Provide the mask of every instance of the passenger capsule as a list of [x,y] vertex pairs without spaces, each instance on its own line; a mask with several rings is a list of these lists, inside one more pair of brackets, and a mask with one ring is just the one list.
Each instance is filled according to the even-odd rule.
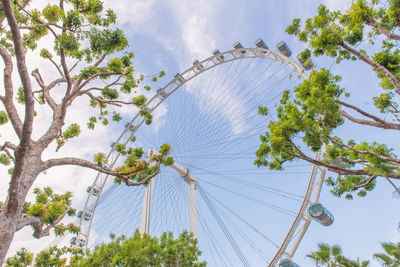
[[256,40],[255,43],[256,47],[261,48],[268,49],[268,47],[264,41],[264,40],[260,38]]
[[183,83],[184,82],[184,78],[183,77],[180,73],[176,73],[174,77],[175,77],[175,78],[179,83]]
[[100,192],[100,190],[98,188],[89,186],[86,191],[91,194],[95,196],[98,196]]
[[79,238],[79,239],[76,237],[72,237],[70,241],[71,246],[72,245],[76,245],[77,243],[78,247],[82,248],[84,247],[86,243],[84,239]]
[[279,267],[299,267],[301,266],[292,261],[288,259],[285,259],[281,260],[281,261],[279,265]]
[[311,217],[315,220],[321,224],[325,226],[329,226],[333,223],[334,219],[333,215],[321,204],[319,203],[315,203],[310,206],[308,210]]
[[166,92],[161,88],[160,87],[157,91],[157,92],[162,98],[166,98],[167,96]]
[[130,124],[131,123],[128,123],[125,125],[126,129],[127,127],[129,131],[134,132],[135,130],[135,126]]
[[200,61],[196,59],[193,61],[193,65],[195,66],[195,69],[199,71],[204,70],[204,66],[199,62]]
[[220,50],[216,49],[215,48],[212,52],[213,55],[215,56],[219,55],[217,58],[219,61],[223,61],[224,60],[224,56],[222,55],[219,54],[221,54]]
[[[303,67],[306,70],[310,70],[313,66],[313,64],[310,58],[308,61],[301,58],[301,54],[300,53],[297,57],[297,58],[299,62]],[[304,63],[308,62],[307,63],[307,64]]]
[[278,50],[284,55],[288,57],[290,57],[292,53],[288,46],[287,45],[284,41],[282,41],[277,44],[277,46]]
[[77,215],[78,218],[82,218],[82,215],[85,221],[89,221],[91,217],[91,216],[90,212],[85,212],[84,214],[83,211],[79,211]]
[[[242,44],[238,41],[234,43],[233,46],[235,49],[243,49],[244,48]],[[243,51],[239,51],[244,54],[245,53],[247,52],[245,50],[241,50]]]

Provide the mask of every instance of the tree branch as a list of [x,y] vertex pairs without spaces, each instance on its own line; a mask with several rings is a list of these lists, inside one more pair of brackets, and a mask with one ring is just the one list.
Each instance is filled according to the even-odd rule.
[[385,161],[389,161],[396,165],[398,167],[400,167],[400,159],[384,156],[380,154],[373,151],[367,150],[359,150],[345,144],[341,143],[334,139],[328,136],[328,139],[333,143],[339,146],[344,147],[352,151],[363,155],[367,155],[367,154],[375,156],[380,159]]
[[342,115],[351,121],[352,121],[359,124],[367,125],[381,128],[388,129],[400,130],[400,124],[398,124],[387,122],[377,117],[362,110],[357,107],[347,103],[338,100],[339,104],[352,109],[356,111],[366,117],[368,117],[374,120],[376,122],[366,120],[358,119],[353,117],[346,112],[342,110],[340,110],[340,114]]
[[[23,4],[22,5],[23,9],[24,8],[29,4],[31,0],[25,0]],[[5,17],[0,20],[0,26],[2,24],[5,18]]]
[[342,110],[339,111],[339,112],[342,116],[355,123],[359,124],[366,125],[379,128],[386,129],[390,129],[399,130],[400,126],[396,124],[388,122],[384,124],[377,122],[367,120],[359,119],[358,119],[350,115],[346,112]]
[[4,145],[0,147],[0,151],[4,151],[7,155],[8,157],[12,159],[13,162],[15,162],[15,159],[11,154],[8,149],[9,148],[15,151],[17,148],[17,146],[13,144],[10,143],[10,142],[6,142],[3,144]]
[[[137,103],[132,102],[128,102],[117,100],[107,100],[101,97],[97,97],[93,95],[93,94],[86,90],[84,94],[88,95],[91,99],[98,101],[101,103],[104,103],[117,106],[120,107],[123,105],[134,105]],[[94,89],[96,88],[92,88],[90,89]]]
[[365,23],[370,26],[374,27],[380,32],[386,36],[388,38],[394,40],[400,40],[400,36],[393,33],[388,30],[372,18],[371,16],[367,15],[366,14],[366,19],[367,19]]
[[365,183],[357,185],[358,186],[354,186],[353,190],[356,190],[362,187],[364,187],[368,185],[374,180],[376,179],[377,175],[374,175],[370,177]]
[[163,153],[160,157],[160,159],[158,160],[156,169],[154,173],[148,176],[142,180],[138,182],[135,182],[127,178],[122,177],[123,180],[127,186],[138,186],[144,184],[153,178],[158,174],[160,170],[160,166],[162,161],[165,156],[165,153]]
[[[38,239],[42,237],[47,236],[50,234],[50,230],[53,228],[58,228],[56,225],[60,223],[61,221],[67,214],[71,209],[71,207],[67,207],[64,212],[52,225],[48,225],[47,227],[43,228],[43,224],[40,217],[35,217],[27,215],[24,215],[22,219],[17,222],[17,223],[16,231],[18,231],[25,227],[29,225],[33,227],[34,231],[33,236]],[[70,227],[66,228],[61,230],[68,230]]]
[[31,74],[36,80],[37,81],[39,85],[43,90],[44,97],[49,105],[52,109],[53,111],[57,108],[57,104],[51,96],[50,97],[49,90],[50,90],[48,86],[45,85],[41,76],[38,69],[34,69]]
[[[66,99],[70,104],[79,94],[80,90],[85,86],[92,80],[90,79],[94,79],[95,77],[91,78],[93,77],[91,75],[81,86],[81,84],[84,79],[81,77],[78,78],[75,83],[71,95],[67,96],[66,95]],[[105,59],[106,55],[102,55],[93,65],[95,67],[99,66],[103,61]]]
[[386,77],[393,85],[397,94],[400,94],[400,83],[394,75],[387,69],[383,66],[376,62],[370,59],[366,56],[360,52],[352,48],[345,43],[343,41],[340,45],[341,47],[347,51],[355,56],[362,61],[374,68]]
[[[121,173],[108,169],[107,169],[102,166],[90,161],[82,159],[71,157],[66,157],[62,158],[52,159],[43,162],[40,168],[40,172],[42,172],[48,169],[56,166],[73,165],[84,167],[99,171],[100,172],[114,176],[118,176],[117,177],[121,175]],[[140,171],[136,171],[128,174],[131,175]]]
[[21,138],[22,130],[22,122],[18,115],[17,111],[14,104],[13,93],[13,81],[12,76],[13,66],[12,59],[10,55],[4,47],[0,45],[0,54],[2,57],[5,65],[4,72],[4,82],[3,80],[5,91],[5,96],[1,98],[1,102],[2,101],[5,107],[11,123],[18,137]]
[[8,203],[6,209],[8,213],[12,214],[18,210],[21,204],[18,199],[19,193],[20,176],[24,167],[26,159],[26,154],[30,148],[30,144],[32,131],[32,127],[34,115],[34,101],[31,83],[25,61],[25,54],[22,42],[22,37],[18,27],[18,24],[14,15],[12,6],[10,0],[2,0],[3,10],[7,19],[12,35],[12,37],[19,75],[24,89],[25,109],[25,116],[20,139],[20,143],[15,153],[15,162],[16,162],[10,183]]
[[[33,15],[29,12],[25,10],[24,6],[22,6],[17,2],[19,1],[14,1],[15,4],[19,6],[18,7],[28,15],[31,17],[33,17]],[[56,39],[58,39],[58,37],[56,33],[54,31],[50,26],[44,26],[50,30],[55,38]],[[36,18],[36,20],[40,23],[42,24],[40,25],[46,25],[45,23],[40,20]],[[20,28],[21,27],[18,27],[18,31]]]
[[290,138],[285,135],[286,140],[291,144],[298,154],[295,154],[287,151],[283,151],[287,154],[297,158],[300,158],[309,162],[316,165],[325,167],[331,171],[335,172],[342,175],[368,175],[368,176],[372,175],[368,172],[362,169],[354,170],[343,168],[330,164],[317,160],[311,158],[304,154],[293,142]]
[[[19,29],[23,30],[26,29],[31,30],[41,27],[43,27],[50,28],[48,27],[53,26],[60,29],[62,29],[64,28],[56,24],[50,23],[40,23],[42,24],[38,24],[31,26],[19,26]],[[66,30],[73,32],[76,32],[72,30],[66,28]]]

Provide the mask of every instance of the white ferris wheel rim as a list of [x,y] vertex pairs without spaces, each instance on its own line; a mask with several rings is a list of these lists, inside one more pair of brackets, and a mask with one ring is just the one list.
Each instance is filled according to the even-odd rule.
[[[202,61],[196,63],[191,67],[179,74],[162,88],[147,102],[144,108],[151,113],[169,96],[189,81],[204,72],[219,65],[236,60],[240,60],[246,58],[263,58],[278,61],[290,67],[304,78],[307,78],[304,69],[296,62],[278,51],[258,47],[254,48],[239,48],[216,54]],[[305,194],[300,208],[290,229],[278,250],[268,266],[275,266],[278,261],[283,257],[290,259],[292,258],[300,243],[312,219],[307,212],[307,208],[310,204],[318,202],[326,170],[314,164]],[[77,237],[84,240],[86,248],[88,243],[91,227],[96,208],[105,184],[109,176],[100,172],[96,176],[91,188],[99,188],[98,194],[88,193],[82,213],[88,212],[91,216],[86,221],[83,215],[79,222],[80,231]],[[145,120],[140,115],[138,111],[131,121],[127,124],[125,129],[113,144],[107,156],[110,168],[113,168],[119,156],[115,150],[116,144],[127,144]],[[321,151],[316,154],[317,159],[321,157]]]

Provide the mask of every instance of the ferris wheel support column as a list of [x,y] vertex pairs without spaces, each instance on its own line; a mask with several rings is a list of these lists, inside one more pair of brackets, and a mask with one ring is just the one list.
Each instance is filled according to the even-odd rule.
[[150,211],[152,195],[153,187],[153,179],[152,179],[147,186],[145,191],[143,205],[141,219],[139,228],[139,232],[142,234],[144,233],[148,234],[149,233],[150,219]]
[[197,179],[192,175],[190,173],[188,169],[185,169],[175,164],[172,164],[171,167],[172,168],[178,172],[189,186],[189,197],[190,219],[190,230],[194,237],[195,238],[197,239],[197,225],[196,210],[195,191],[197,187]]
[[[146,190],[144,196],[142,211],[141,219],[140,222],[139,231],[142,235],[144,233],[148,234],[149,233],[150,221],[150,212],[152,196],[153,186],[153,180],[152,178],[146,188]],[[147,151],[146,156],[150,159],[155,155],[156,155],[160,154],[154,149],[152,148]],[[156,164],[154,161],[150,160],[150,166],[154,166]]]

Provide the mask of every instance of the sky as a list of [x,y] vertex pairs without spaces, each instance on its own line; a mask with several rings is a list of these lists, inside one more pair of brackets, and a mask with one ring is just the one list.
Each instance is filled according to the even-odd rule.
[[[261,36],[272,50],[279,41],[285,40],[296,56],[305,46],[284,32],[293,18],[305,18],[315,15],[318,4],[323,3],[333,9],[346,10],[352,2],[347,0],[304,1],[254,0],[250,1],[228,0],[179,1],[175,0],[162,1],[150,0],[105,0],[105,6],[113,9],[118,14],[117,26],[123,29],[128,37],[130,47],[135,53],[135,68],[138,73],[152,74],[164,70],[167,74],[160,84],[167,83],[176,72],[181,72],[190,67],[193,59],[204,59],[210,56],[213,49],[217,48],[223,51],[231,49],[234,42],[240,40],[245,47],[254,47],[254,41]],[[352,258],[369,259],[373,253],[381,250],[379,243],[385,241],[399,242],[399,234],[396,228],[400,218],[398,211],[399,199],[392,197],[392,188],[383,180],[378,183],[377,188],[364,199],[344,200],[332,196],[327,187],[323,187],[321,200],[335,216],[335,223],[330,227],[324,227],[314,222],[310,226],[293,259],[302,266],[311,266],[311,262],[304,256],[310,252],[316,250],[319,242],[342,245],[344,254]],[[363,65],[345,63],[339,66],[332,65],[332,60],[313,59],[318,67],[331,67],[332,71],[343,76],[342,85],[348,89],[361,105],[367,109],[371,108],[370,96],[377,94],[378,83],[373,72]],[[90,170],[72,167],[62,167],[50,170],[45,174],[40,176],[34,186],[51,185],[55,191],[71,190],[74,195],[73,205],[80,210],[86,197],[86,187],[93,182],[96,173]],[[118,137],[122,129],[119,125],[111,127],[99,127],[94,138],[92,132],[84,131],[79,139],[72,140],[58,153],[54,152],[54,144],[44,158],[56,156],[75,155],[90,159],[95,152],[108,150],[110,143]],[[194,80],[194,85],[189,86],[180,94],[187,99],[193,98],[193,104],[200,104],[198,114],[213,110],[232,127],[232,132],[237,135],[248,129],[244,124],[229,122],[229,116],[246,109],[246,105],[240,108],[240,99],[236,99],[233,93],[228,101],[236,108],[228,111],[215,106],[218,98],[206,86],[199,92],[195,92],[196,85]],[[161,105],[155,120],[152,133],[143,132],[139,144],[148,145],[160,142],[144,140],[151,137],[157,138],[164,142],[162,137],[169,139],[167,135],[177,130],[167,124],[168,112],[180,109],[178,96],[175,106]],[[399,146],[391,131],[375,131],[368,128],[353,129],[349,123],[345,123],[337,132],[350,139],[364,138],[368,140],[383,140],[398,151]],[[23,246],[33,250],[47,246],[52,240],[52,236],[39,241],[30,239],[30,229],[25,229],[16,235],[10,253]],[[83,100],[74,105],[67,119],[68,123],[77,122],[85,126],[85,114],[92,113]],[[48,74],[49,79],[56,73],[35,55],[30,58],[30,68],[39,67]],[[6,169],[1,167],[0,193],[0,200],[4,199],[8,183]],[[39,107],[36,123],[44,126],[49,119],[46,115],[46,108]],[[6,126],[1,129],[0,142],[12,137],[12,130]],[[121,111],[125,121],[129,120],[133,110],[125,108]],[[194,160],[191,166],[198,169],[201,162],[208,165],[207,161]],[[240,207],[243,203],[238,199],[228,202]],[[173,179],[173,175],[166,170],[164,177]],[[38,127],[34,135],[39,135],[44,128]],[[189,166],[187,162],[176,153],[178,159]],[[291,222],[282,217],[282,225]],[[126,193],[125,189],[116,189],[120,194]],[[240,191],[240,187],[232,186],[232,190]],[[189,148],[176,146],[184,152]],[[117,202],[108,205],[113,205],[114,209],[118,209]],[[254,220],[269,220],[266,216]],[[380,266],[374,260],[370,266]],[[234,168],[236,162],[225,166]],[[254,214],[243,213],[249,218]],[[210,259],[210,266],[217,266]],[[190,112],[186,105],[182,110]],[[211,227],[219,227],[215,224],[211,223]],[[234,262],[236,266],[240,266],[240,262]],[[264,266],[257,262],[254,266]],[[201,169],[196,170],[201,176]],[[257,194],[251,191],[247,194]],[[166,215],[167,220],[173,220]]]

